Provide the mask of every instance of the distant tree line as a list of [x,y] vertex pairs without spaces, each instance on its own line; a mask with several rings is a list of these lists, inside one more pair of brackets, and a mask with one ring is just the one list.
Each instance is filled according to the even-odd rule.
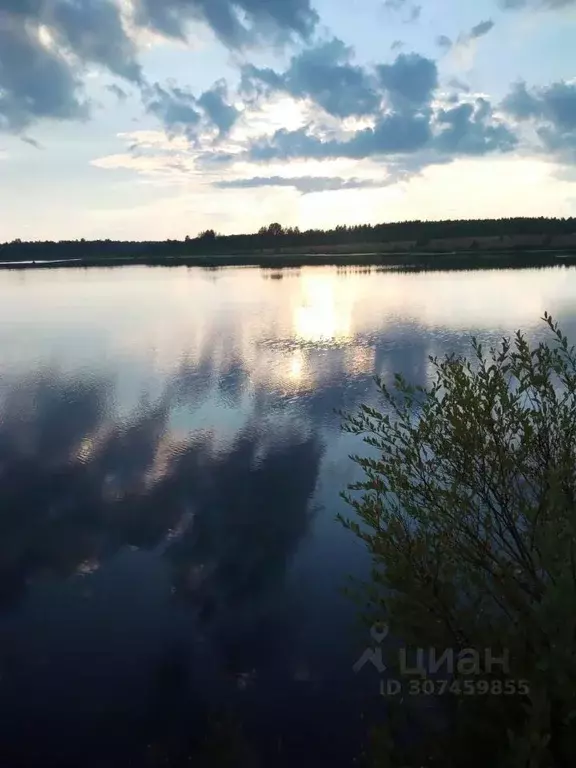
[[554,237],[576,234],[576,218],[510,218],[477,220],[415,221],[348,226],[340,225],[331,230],[311,229],[302,232],[298,227],[286,228],[275,222],[253,234],[221,235],[210,229],[193,238],[188,237],[183,241],[177,240],[138,242],[104,240],[92,241],[24,242],[19,239],[9,243],[0,244],[0,261],[114,258],[154,258],[266,251],[293,248],[361,244],[386,244],[398,242],[410,242],[414,248],[425,248],[431,241],[441,239],[500,238],[503,242],[508,238],[534,236],[542,237],[542,245],[549,245]]

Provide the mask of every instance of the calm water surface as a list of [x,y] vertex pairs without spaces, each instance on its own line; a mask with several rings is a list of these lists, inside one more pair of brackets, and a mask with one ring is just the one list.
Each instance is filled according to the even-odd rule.
[[384,716],[375,669],[355,675],[351,667],[370,641],[356,619],[356,607],[340,593],[349,575],[365,575],[368,564],[361,546],[335,522],[336,513],[348,511],[337,495],[356,475],[348,456],[360,447],[355,438],[341,434],[334,410],[374,401],[373,375],[401,372],[422,385],[430,379],[429,355],[468,351],[470,333],[489,343],[521,327],[534,339],[545,334],[539,319],[545,310],[552,312],[572,339],[576,339],[576,269],[400,274],[366,269],[308,268],[280,272],[246,268],[219,270],[140,268],[0,273],[0,759],[5,766],[181,765],[189,756],[196,765],[292,765],[305,757],[316,764],[351,765],[360,748],[364,712]]

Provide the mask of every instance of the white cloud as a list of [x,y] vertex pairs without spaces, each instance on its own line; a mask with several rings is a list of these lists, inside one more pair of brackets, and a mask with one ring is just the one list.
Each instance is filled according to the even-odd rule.
[[288,96],[276,96],[265,103],[253,109],[246,109],[239,119],[231,134],[230,141],[223,145],[223,150],[227,151],[230,146],[234,147],[239,143],[243,143],[252,138],[263,135],[270,135],[279,129],[296,130],[307,124],[311,118],[311,108],[303,102],[298,102]]
[[146,174],[172,174],[181,175],[183,171],[194,172],[193,161],[187,158],[168,157],[164,155],[143,155],[117,154],[96,159],[91,161],[91,165],[104,169],[111,170],[132,170],[137,173]]
[[140,149],[160,149],[170,151],[185,151],[189,149],[190,144],[187,138],[183,136],[169,136],[165,131],[155,130],[138,130],[138,131],[118,133],[118,137],[127,142],[128,144]]

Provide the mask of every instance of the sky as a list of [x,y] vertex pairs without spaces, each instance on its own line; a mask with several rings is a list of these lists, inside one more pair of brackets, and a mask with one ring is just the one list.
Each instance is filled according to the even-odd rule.
[[134,240],[181,239],[211,227],[220,233],[253,232],[273,221],[303,229],[401,220],[527,216],[576,217],[576,0],[354,0],[123,0],[0,0],[0,241],[23,240],[109,239]]

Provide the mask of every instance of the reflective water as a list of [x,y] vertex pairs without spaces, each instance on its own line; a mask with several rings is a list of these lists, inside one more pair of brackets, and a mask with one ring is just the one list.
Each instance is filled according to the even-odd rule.
[[351,765],[364,731],[363,711],[382,712],[375,669],[355,676],[351,668],[370,640],[356,622],[356,607],[340,593],[348,575],[363,575],[369,565],[359,544],[335,522],[336,513],[348,511],[337,494],[356,476],[348,455],[360,447],[355,439],[340,433],[336,411],[374,400],[373,375],[400,372],[423,384],[430,376],[429,355],[468,351],[471,332],[489,343],[521,326],[532,338],[545,334],[540,318],[545,309],[556,315],[571,338],[576,338],[576,269],[402,274],[363,269],[311,268],[278,272],[248,268],[217,270],[142,268],[0,273],[0,756],[5,765],[180,765],[190,757],[197,765],[292,765],[304,755],[318,764]]

